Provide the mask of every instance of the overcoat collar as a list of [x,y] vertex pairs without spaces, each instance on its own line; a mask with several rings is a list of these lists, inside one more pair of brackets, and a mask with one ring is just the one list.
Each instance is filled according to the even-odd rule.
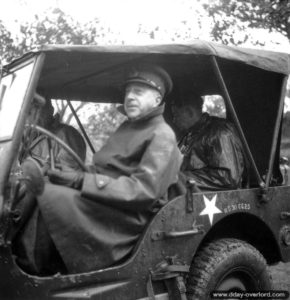
[[[152,118],[163,114],[165,107],[165,106],[166,105],[162,104],[151,111],[151,112],[139,119],[133,120],[128,119],[128,121],[136,123],[137,122],[142,122],[148,120]],[[118,107],[118,111],[123,114],[126,115],[123,104]]]

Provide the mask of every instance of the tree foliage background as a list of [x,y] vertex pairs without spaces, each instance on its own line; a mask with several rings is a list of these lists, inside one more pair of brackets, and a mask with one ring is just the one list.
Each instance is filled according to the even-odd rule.
[[[226,44],[242,44],[252,37],[248,34],[249,28],[262,29],[266,29],[271,32],[275,31],[280,33],[285,36],[290,40],[290,2],[287,0],[211,0],[204,4],[204,8],[208,11],[208,14],[214,19],[214,25],[212,29],[212,37],[217,41],[221,41]],[[254,44],[259,44],[260,40],[250,40]],[[234,33],[238,30],[241,34],[238,35]]]
[[[251,29],[261,30],[262,29],[279,33],[290,40],[290,0],[197,0],[196,2],[202,3],[202,10],[198,10],[193,4],[190,8],[191,14],[201,31],[205,26],[205,18],[207,18],[208,30],[208,39],[230,45],[242,45],[246,43],[262,46],[266,43],[253,35]],[[54,8],[47,11],[43,14],[35,16],[31,21],[20,24],[18,35],[13,35],[0,20],[0,55],[3,62],[7,63],[13,58],[21,55],[39,45],[52,44],[126,44],[122,34],[111,27],[100,19],[96,18],[85,23],[78,22],[59,8]],[[96,142],[98,148],[101,143],[124,119],[116,110],[116,106],[110,105],[102,106],[96,103],[91,109],[91,114],[85,119],[85,126],[91,136]],[[167,42],[178,42],[198,38],[199,31],[193,30],[190,20],[183,20],[175,31],[169,32],[167,28],[160,26],[145,27],[141,23],[136,29],[135,36],[140,36],[149,42],[159,41],[165,38]],[[206,109],[216,115],[224,114],[222,99],[216,97],[206,100]],[[55,107],[63,120],[68,123],[72,121],[72,115],[63,101],[55,101]],[[286,124],[283,132],[290,132],[290,114],[285,114]],[[79,104],[74,108],[81,115],[83,110],[88,110],[83,104]],[[287,96],[290,97],[290,91]]]

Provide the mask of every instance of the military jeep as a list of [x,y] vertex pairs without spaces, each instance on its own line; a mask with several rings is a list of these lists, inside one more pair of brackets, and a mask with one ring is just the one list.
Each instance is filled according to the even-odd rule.
[[[46,46],[30,52],[3,67],[1,71],[0,106],[0,298],[4,300],[70,299],[160,299],[211,299],[213,291],[238,292],[270,291],[273,287],[267,267],[280,261],[290,262],[290,188],[281,171],[280,151],[284,101],[288,75],[290,71],[290,58],[288,54],[232,47],[197,40],[189,44],[134,46]],[[242,189],[234,190],[199,192],[189,185],[186,194],[177,196],[156,213],[144,231],[129,258],[107,268],[79,274],[66,274],[58,273],[51,276],[36,276],[29,274],[17,265],[11,242],[11,227],[15,221],[14,203],[18,197],[20,184],[24,182],[36,195],[41,193],[40,180],[36,174],[19,168],[19,154],[25,148],[24,137],[27,132],[27,119],[32,106],[41,105],[42,98],[36,96],[38,91],[44,91],[49,98],[66,100],[72,109],[74,101],[109,103],[122,103],[122,87],[125,77],[125,69],[136,63],[157,63],[171,74],[174,86],[171,97],[176,101],[182,101],[178,92],[191,84],[202,96],[219,95],[224,99],[227,119],[234,123],[242,141],[248,161],[248,182]],[[167,106],[165,113],[166,120],[173,126],[171,111]],[[74,111],[83,135],[90,142],[75,111]],[[54,140],[53,134],[45,132]],[[35,126],[35,119],[30,126]]]

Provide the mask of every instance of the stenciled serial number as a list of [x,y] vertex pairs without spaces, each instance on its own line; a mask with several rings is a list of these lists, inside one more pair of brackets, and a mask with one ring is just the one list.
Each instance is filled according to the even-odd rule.
[[251,209],[250,204],[246,203],[237,203],[239,204],[234,204],[228,205],[228,206],[224,208],[224,213],[227,213],[239,210],[249,210]]

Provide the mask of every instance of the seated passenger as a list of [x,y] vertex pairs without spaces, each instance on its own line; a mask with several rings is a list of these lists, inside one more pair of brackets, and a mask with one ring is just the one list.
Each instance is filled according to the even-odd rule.
[[[25,149],[20,156],[20,165],[28,157],[34,158],[44,169],[49,167],[50,163],[49,159],[50,155],[49,151],[50,147],[48,143],[51,142],[51,146],[56,166],[57,167],[63,170],[79,170],[79,165],[69,153],[53,140],[48,140],[47,136],[35,130],[31,130],[27,138],[30,143],[24,147]],[[60,123],[57,115],[53,117],[54,110],[50,101],[46,100],[45,105],[40,109],[37,121],[37,125],[41,126],[54,134],[68,145],[84,161],[86,154],[86,145],[83,138],[79,132],[72,126]],[[31,211],[35,205],[35,197],[25,190],[25,186],[22,186],[17,199],[13,204],[13,209],[17,210],[22,212],[21,218],[17,219],[10,234],[12,240],[17,239],[22,230],[26,220],[31,215]],[[27,256],[29,252],[26,253],[21,245],[15,242],[13,248],[15,253],[21,253],[22,256]],[[32,118],[31,122],[35,121],[37,111],[33,107],[29,118]]]
[[184,156],[184,159],[181,168],[182,173],[185,174],[186,178],[194,181],[197,187],[201,190],[215,190],[236,189],[242,187],[246,165],[242,143],[233,125],[225,119],[211,116],[207,113],[202,113],[203,102],[203,98],[192,93],[189,97],[178,103],[173,103],[172,110],[175,125],[184,133],[178,144],[180,149]]
[[[40,110],[40,112],[37,124],[45,129],[46,129],[54,134],[69,146],[85,162],[86,150],[86,145],[83,138],[79,132],[73,127],[69,125],[61,123],[58,115],[54,115],[54,110],[50,100],[47,99],[44,106]],[[42,166],[48,163],[49,165],[49,142],[47,138],[44,134],[37,132],[33,132],[33,136],[31,144],[29,145],[29,149],[22,159],[22,161],[28,156],[30,156],[39,162]],[[69,169],[73,169],[78,170],[79,166],[73,158],[65,149],[55,142],[56,141],[51,140],[51,145],[56,165],[64,170]]]
[[[44,193],[38,197],[32,216],[27,223],[18,242],[21,250],[18,257],[18,262],[32,273],[39,274],[59,271],[59,267],[63,264],[69,273],[87,272],[110,266],[128,257],[145,227],[152,217],[167,201],[167,189],[176,182],[182,159],[181,153],[178,149],[174,132],[164,120],[163,115],[164,108],[163,97],[171,91],[172,83],[166,71],[156,66],[139,66],[129,74],[126,83],[125,96],[123,109],[128,118],[109,139],[107,143],[92,159],[96,173],[70,172],[65,172],[49,170],[48,174],[51,181],[64,186],[46,183]],[[30,253],[26,257],[22,253]]]

